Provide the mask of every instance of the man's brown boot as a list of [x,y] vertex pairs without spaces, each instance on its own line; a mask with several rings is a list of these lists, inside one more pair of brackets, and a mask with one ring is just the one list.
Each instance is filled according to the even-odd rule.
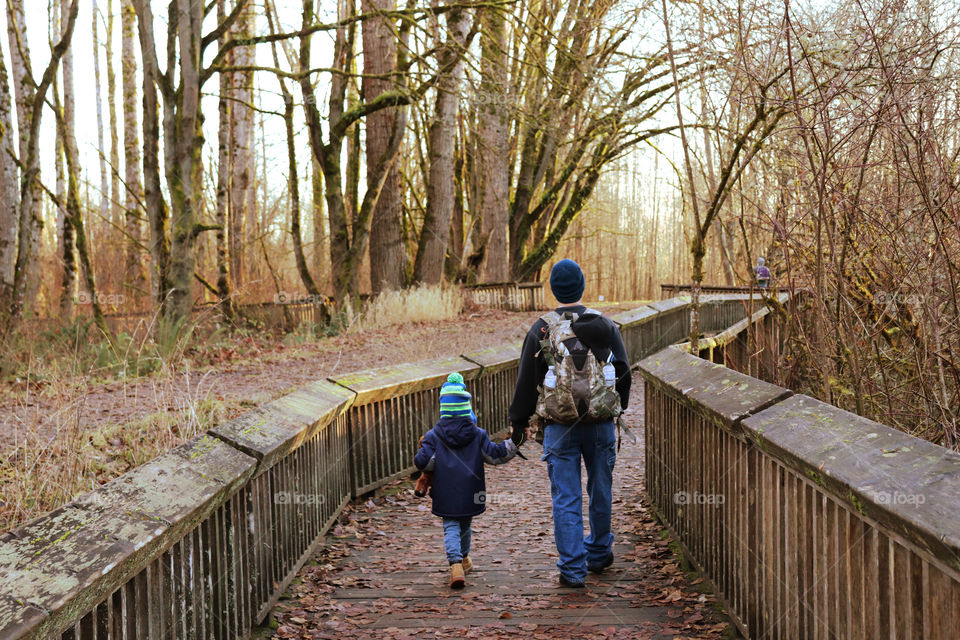
[[464,574],[469,574],[472,568],[473,568],[473,564],[469,557],[464,557],[462,561],[462,566]]
[[453,589],[459,589],[465,587],[465,578],[464,569],[462,563],[455,563],[450,565],[451,574],[450,581],[450,587]]

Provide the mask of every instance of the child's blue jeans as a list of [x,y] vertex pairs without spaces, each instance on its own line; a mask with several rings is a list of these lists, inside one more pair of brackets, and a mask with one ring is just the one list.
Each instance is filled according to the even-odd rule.
[[472,517],[454,518],[450,518],[444,517],[442,521],[444,530],[444,542],[447,558],[450,564],[458,563],[468,556],[470,549],[472,532],[471,527]]
[[[548,424],[545,429],[543,458],[547,463],[552,495],[555,540],[559,558],[557,565],[562,575],[575,582],[583,582],[589,566],[601,566],[612,551],[613,535],[611,531],[612,499],[612,474],[616,457],[616,430],[612,420],[594,424],[570,426],[559,424]],[[582,512],[581,457],[587,472],[587,493],[589,497],[589,512],[590,534],[585,539]]]

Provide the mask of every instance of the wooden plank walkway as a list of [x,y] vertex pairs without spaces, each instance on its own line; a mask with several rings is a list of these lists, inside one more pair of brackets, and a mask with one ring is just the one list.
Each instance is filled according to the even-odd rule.
[[462,591],[449,590],[440,522],[429,510],[429,498],[415,498],[410,481],[394,483],[380,496],[350,507],[316,556],[301,571],[273,613],[273,638],[537,638],[625,638],[638,639],[735,638],[722,611],[680,568],[661,529],[649,516],[643,498],[642,381],[636,379],[629,423],[639,443],[624,442],[615,469],[614,500],[615,564],[601,575],[589,574],[586,589],[567,589],[557,583],[556,552],[553,541],[549,480],[536,443],[523,445],[528,460],[517,459],[501,467],[487,467],[488,512],[474,519],[473,558],[475,567]]

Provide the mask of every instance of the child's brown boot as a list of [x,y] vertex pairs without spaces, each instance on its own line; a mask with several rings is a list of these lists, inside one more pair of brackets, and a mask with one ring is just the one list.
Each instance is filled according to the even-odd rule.
[[469,557],[464,557],[462,560],[462,566],[464,574],[469,574],[473,566],[472,562]]
[[462,563],[455,563],[450,565],[451,574],[450,583],[450,587],[453,589],[459,589],[464,587],[465,581],[464,569]]

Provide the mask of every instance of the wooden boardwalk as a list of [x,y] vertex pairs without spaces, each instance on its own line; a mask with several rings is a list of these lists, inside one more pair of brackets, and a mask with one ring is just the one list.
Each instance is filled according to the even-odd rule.
[[[733,638],[726,617],[682,570],[662,531],[646,511],[643,495],[642,409],[637,401],[628,414],[633,432],[641,440],[635,444],[624,441],[615,470],[614,499],[615,564],[601,575],[589,574],[586,589],[568,589],[557,583],[556,552],[553,542],[549,480],[536,443],[523,445],[529,461],[518,458],[504,466],[487,468],[488,510],[475,519],[472,557],[476,566],[463,590],[450,591],[440,521],[429,512],[429,498],[417,499],[408,480],[388,486],[382,495],[349,508],[313,561],[304,567],[274,611],[273,638],[635,638],[640,639]],[[637,379],[634,398],[642,398],[642,385]]]

